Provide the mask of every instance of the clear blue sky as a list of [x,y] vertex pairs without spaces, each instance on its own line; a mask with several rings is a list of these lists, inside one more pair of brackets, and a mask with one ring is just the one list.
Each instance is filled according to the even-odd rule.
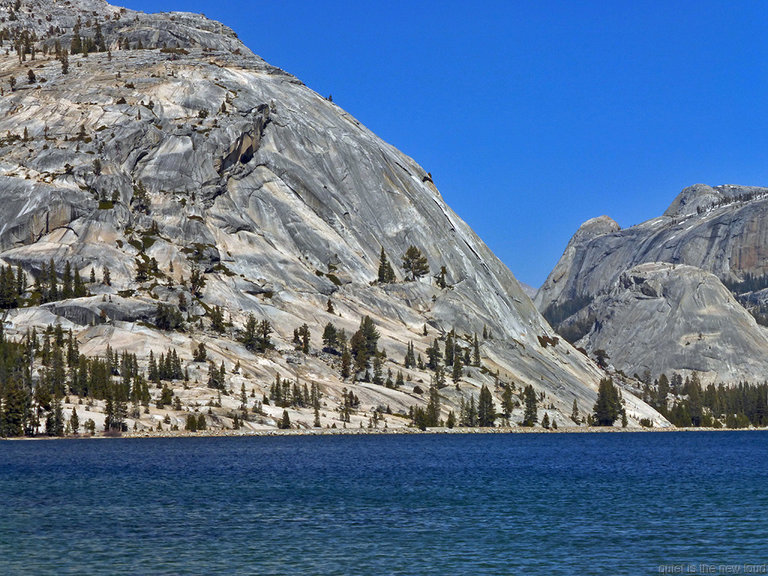
[[606,213],[625,227],[659,215],[683,187],[696,183],[768,185],[768,41],[768,3],[729,1],[485,1],[302,1],[124,0],[125,7],[146,11],[183,10],[200,13],[229,25],[256,54],[295,75],[317,92],[327,95],[388,142],[407,153],[431,173],[444,198],[523,282],[539,286],[557,261],[574,231],[584,220]]

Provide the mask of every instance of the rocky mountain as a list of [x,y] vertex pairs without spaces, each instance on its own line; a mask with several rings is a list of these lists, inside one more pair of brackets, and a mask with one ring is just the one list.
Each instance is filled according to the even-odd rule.
[[656,378],[661,372],[701,373],[705,380],[734,383],[740,380],[762,381],[768,367],[768,341],[764,328],[756,320],[764,324],[768,229],[768,188],[697,185],[684,189],[662,216],[623,230],[606,215],[584,223],[572,238],[560,260],[534,299],[538,307],[566,338],[589,351],[604,350],[615,366],[631,374],[649,372]]
[[[181,402],[181,412],[153,407],[160,390],[152,390],[152,409],[133,412],[127,424],[140,430],[160,424],[181,425],[190,411],[207,411],[209,425],[229,427],[239,406],[248,405],[244,428],[275,427],[285,406],[262,402],[276,378],[298,385],[316,383],[324,396],[318,415],[320,426],[406,425],[411,408],[427,405],[429,384],[442,376],[425,367],[402,365],[410,344],[425,363],[435,340],[443,351],[448,340],[471,362],[476,337],[481,366],[469,366],[439,392],[441,420],[488,385],[498,407],[506,384],[518,394],[532,383],[549,415],[564,424],[575,399],[583,414],[591,410],[601,373],[590,360],[556,337],[512,274],[444,202],[427,170],[371,133],[353,117],[282,70],[270,66],[241,43],[233,31],[200,15],[174,13],[149,15],[115,7],[99,0],[46,1],[24,0],[0,5],[1,54],[0,141],[0,263],[21,271],[25,288],[4,320],[6,336],[25,339],[28,329],[57,325],[74,334],[83,355],[103,357],[110,350],[135,354],[142,369],[150,357],[173,349],[190,375],[187,383],[174,378],[164,383]],[[321,336],[329,324],[351,337],[369,315],[379,334],[380,364],[341,379],[341,351],[323,344]],[[260,353],[245,345],[249,316],[268,325],[273,348]],[[413,279],[400,265],[410,245],[426,257],[429,272]],[[85,284],[85,293],[52,298],[50,287],[75,272]],[[642,418],[666,421],[629,393],[624,395],[631,426]],[[312,427],[312,409],[295,403],[285,408],[294,426]],[[227,376],[218,394],[208,386],[213,368],[223,365]],[[382,251],[393,268],[385,281],[378,281]],[[403,373],[403,386],[386,387],[399,372]],[[523,419],[520,404],[511,412],[512,423]],[[202,343],[209,362],[194,361]],[[96,401],[94,419],[103,418]]]

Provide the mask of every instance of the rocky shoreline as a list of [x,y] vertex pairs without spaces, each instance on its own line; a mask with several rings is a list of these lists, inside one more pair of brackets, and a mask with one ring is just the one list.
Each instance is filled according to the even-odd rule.
[[737,429],[719,428],[678,428],[674,427],[658,428],[583,427],[573,427],[554,429],[511,427],[497,428],[429,428],[424,431],[414,428],[373,429],[341,428],[298,429],[286,430],[273,429],[269,430],[211,430],[196,432],[181,431],[133,432],[122,434],[110,434],[82,435],[62,437],[47,437],[47,436],[0,439],[12,441],[22,440],[60,440],[181,438],[234,437],[303,436],[334,436],[409,435],[476,434],[594,434],[617,433],[659,433],[682,432],[729,432],[762,431],[767,430],[753,427]]

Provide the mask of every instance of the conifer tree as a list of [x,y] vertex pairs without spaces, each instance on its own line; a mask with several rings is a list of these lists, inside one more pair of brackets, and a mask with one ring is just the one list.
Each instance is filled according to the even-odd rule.
[[453,362],[452,371],[452,378],[453,382],[457,384],[461,379],[463,375],[463,362],[460,355],[456,355]]
[[575,424],[579,425],[581,424],[581,420],[579,414],[579,410],[576,399],[574,398],[573,402],[571,418]]
[[538,403],[536,394],[532,386],[530,385],[525,387],[523,396],[525,409],[524,413],[523,426],[532,427],[538,421],[537,410],[537,405]]
[[407,347],[407,351],[404,360],[404,366],[407,368],[413,368],[416,364],[415,353],[414,348],[413,341],[409,341]]
[[480,392],[477,411],[478,413],[478,425],[481,427],[493,427],[496,418],[496,414],[493,401],[492,394],[485,385],[483,385]]
[[427,367],[433,370],[437,370],[438,365],[439,366],[442,359],[442,355],[439,344],[438,340],[434,339],[432,347],[427,348],[426,352],[428,358]]
[[291,428],[291,424],[289,415],[286,409],[285,411],[284,409],[281,421],[279,423],[279,428],[282,429],[289,429]]
[[374,324],[372,319],[366,315],[361,320],[360,328],[354,334],[350,340],[350,351],[355,363],[355,372],[367,370],[369,361],[377,355],[378,351],[377,345],[380,335]]
[[322,337],[323,343],[323,350],[331,352],[336,352],[338,344],[337,330],[334,324],[329,321],[325,326]]
[[380,259],[378,271],[378,279],[379,283],[391,283],[395,281],[395,274],[393,269],[386,255],[382,245],[380,255]]
[[666,375],[663,372],[659,377],[658,381],[656,398],[653,406],[663,414],[665,414],[667,410],[667,399],[670,389],[669,381]]
[[595,423],[599,426],[612,426],[621,414],[622,410],[618,389],[615,386],[611,378],[602,378],[599,384],[598,395],[597,400],[593,408]]
[[454,330],[452,330],[446,335],[445,348],[445,352],[444,357],[446,366],[452,366],[453,364],[456,347],[455,343]]
[[404,254],[402,264],[407,276],[410,275],[410,280],[415,280],[423,276],[429,272],[429,266],[426,258],[416,246],[411,245]]
[[342,379],[345,379],[349,377],[351,373],[351,369],[352,357],[349,349],[345,346],[343,349],[341,357],[341,367],[340,374]]
[[220,333],[224,333],[226,328],[224,320],[223,312],[220,306],[216,305],[210,310],[211,327],[215,332]]
[[514,404],[512,392],[512,389],[510,385],[505,385],[502,395],[501,407],[504,418],[509,418],[514,408]]
[[73,288],[73,296],[77,298],[83,297],[87,295],[87,290],[81,278],[79,270],[75,269],[74,271]]
[[303,353],[308,354],[310,351],[310,342],[311,334],[308,326],[305,322],[301,327],[297,329],[296,335],[298,336],[298,347]]
[[190,288],[194,296],[198,297],[198,298],[202,296],[202,291],[205,286],[206,282],[205,278],[199,267],[193,266],[191,270],[190,277]]
[[244,411],[247,411],[247,396],[246,392],[245,385],[244,383],[241,383],[241,402],[240,409]]
[[475,401],[474,393],[472,396],[471,394],[469,405],[467,409],[467,426],[472,427],[476,427],[478,424],[478,413]]

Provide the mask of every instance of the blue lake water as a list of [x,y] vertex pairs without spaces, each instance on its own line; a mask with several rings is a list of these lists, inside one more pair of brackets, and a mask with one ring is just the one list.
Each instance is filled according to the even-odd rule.
[[759,432],[703,433],[447,435],[211,438],[0,442],[0,574],[575,574],[596,574],[721,573],[728,565],[745,573],[766,573],[768,560],[768,435]]

